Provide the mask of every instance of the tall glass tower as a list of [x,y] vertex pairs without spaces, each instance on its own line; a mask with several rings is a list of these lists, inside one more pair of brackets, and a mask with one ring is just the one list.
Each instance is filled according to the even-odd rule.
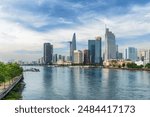
[[53,45],[52,45],[49,43],[44,43],[44,58],[43,56],[44,60],[44,64],[51,64],[52,63],[53,53]]
[[93,64],[95,63],[95,40],[88,40],[88,44],[89,56],[90,63]]
[[134,62],[137,60],[137,49],[133,47],[129,47],[125,49],[124,57],[125,59],[129,59]]
[[106,28],[105,39],[105,60],[116,59],[116,52],[117,54],[116,49],[116,43],[115,36],[111,31],[110,32],[108,28]]
[[101,37],[96,37],[95,44],[95,64],[101,64],[102,63],[102,59],[101,52],[102,52],[101,45]]
[[70,58],[71,62],[74,62],[74,50],[76,50],[76,34],[74,32],[73,36],[70,48]]
[[96,37],[96,40],[88,40],[88,45],[89,55],[89,59],[91,64],[101,64],[102,63],[101,50],[102,52],[101,47],[101,37]]

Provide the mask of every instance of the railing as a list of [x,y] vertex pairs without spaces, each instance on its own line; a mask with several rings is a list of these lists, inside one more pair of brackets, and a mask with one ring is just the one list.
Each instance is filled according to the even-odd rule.
[[12,84],[1,92],[0,93],[0,100],[4,98],[17,84],[23,79],[23,75],[19,75],[21,76],[18,76],[14,78],[15,80]]

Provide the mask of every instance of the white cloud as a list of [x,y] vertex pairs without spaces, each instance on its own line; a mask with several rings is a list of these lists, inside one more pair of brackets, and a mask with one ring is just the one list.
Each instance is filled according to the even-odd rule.
[[[128,39],[128,37],[137,36],[139,35],[150,34],[150,12],[149,14],[150,8],[150,4],[148,4],[144,6],[133,6],[127,14],[107,17],[103,15],[92,12],[88,12],[78,18],[81,22],[81,24],[77,24],[76,26],[69,28],[60,28],[62,27],[52,30],[47,31],[49,32],[37,32],[26,27],[23,27],[23,25],[10,20],[8,19],[12,17],[10,13],[6,14],[3,9],[4,5],[0,5],[0,39],[1,46],[0,47],[0,54],[1,54],[0,58],[4,59],[8,57],[10,58],[25,59],[34,59],[39,57],[42,56],[42,52],[41,54],[33,55],[25,55],[23,56],[12,52],[19,50],[29,50],[38,51],[43,49],[43,43],[45,42],[49,42],[53,44],[55,49],[56,48],[62,48],[66,47],[67,43],[60,43],[63,42],[67,42],[67,41],[72,39],[72,36],[75,31],[77,35],[77,41],[87,43],[88,39],[94,39],[95,37],[101,35],[104,41],[104,38],[105,24],[107,24],[107,27],[110,27],[110,30],[115,33],[117,39],[121,38],[125,38]],[[50,20],[45,16],[42,17],[37,15],[33,16],[30,13],[21,11],[16,14],[15,18],[20,18],[20,20],[30,23],[34,26],[36,27],[40,27],[47,24],[51,21],[56,23],[60,22],[68,24],[74,23],[70,21],[61,17],[57,20],[54,19]],[[142,47],[149,48],[150,42],[131,44],[136,47],[140,46]],[[39,4],[42,4],[43,0],[38,0]],[[77,5],[73,7],[81,7],[83,6]],[[20,14],[20,17],[17,16]],[[123,46],[124,47],[127,45]]]

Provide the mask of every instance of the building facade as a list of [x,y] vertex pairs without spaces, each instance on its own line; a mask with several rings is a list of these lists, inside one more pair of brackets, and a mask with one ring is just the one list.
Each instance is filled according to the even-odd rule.
[[74,50],[76,50],[76,34],[74,32],[73,36],[72,41],[70,44],[70,61],[73,62],[74,60]]
[[83,63],[82,58],[82,51],[78,50],[74,50],[74,59],[73,63],[76,64],[82,64]]
[[89,56],[90,64],[94,64],[95,62],[95,40],[88,40],[88,44]]
[[102,49],[101,44],[101,37],[96,37],[95,44],[95,64],[101,64],[102,62],[102,50],[101,47]]
[[53,57],[53,63],[56,64],[58,60],[57,54],[54,54]]
[[106,60],[116,59],[116,52],[117,54],[116,46],[117,48],[116,43],[115,36],[111,31],[110,32],[108,28],[106,28],[105,39],[105,60]]
[[51,64],[52,63],[53,53],[53,45],[52,45],[49,43],[44,43],[44,54],[43,58],[44,60],[44,64]]
[[133,47],[129,47],[125,49],[124,58],[125,59],[129,59],[133,62],[134,62],[138,59],[137,54],[137,49]]
[[90,63],[89,56],[89,50],[86,49],[83,51],[84,55],[83,60],[84,58],[83,63],[85,64],[89,64]]
[[144,65],[147,65],[145,64],[150,63],[150,50],[146,50],[145,52],[144,61]]
[[89,58],[90,64],[101,64],[102,62],[102,56],[101,55],[102,51],[101,47],[102,49],[101,44],[101,37],[96,37],[96,40],[88,40],[88,46],[89,54]]

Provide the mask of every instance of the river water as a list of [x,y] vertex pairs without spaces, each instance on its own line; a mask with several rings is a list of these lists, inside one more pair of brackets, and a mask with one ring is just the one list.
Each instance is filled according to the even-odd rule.
[[[53,67],[39,66],[33,67],[35,66],[32,67],[40,69],[40,72],[24,72],[24,77],[25,87],[22,93],[23,100],[77,100],[128,100],[138,100],[150,99],[150,72],[146,71],[134,71],[124,70],[114,69],[92,68],[68,67]],[[23,68],[26,69],[31,68],[31,66],[27,66]]]

